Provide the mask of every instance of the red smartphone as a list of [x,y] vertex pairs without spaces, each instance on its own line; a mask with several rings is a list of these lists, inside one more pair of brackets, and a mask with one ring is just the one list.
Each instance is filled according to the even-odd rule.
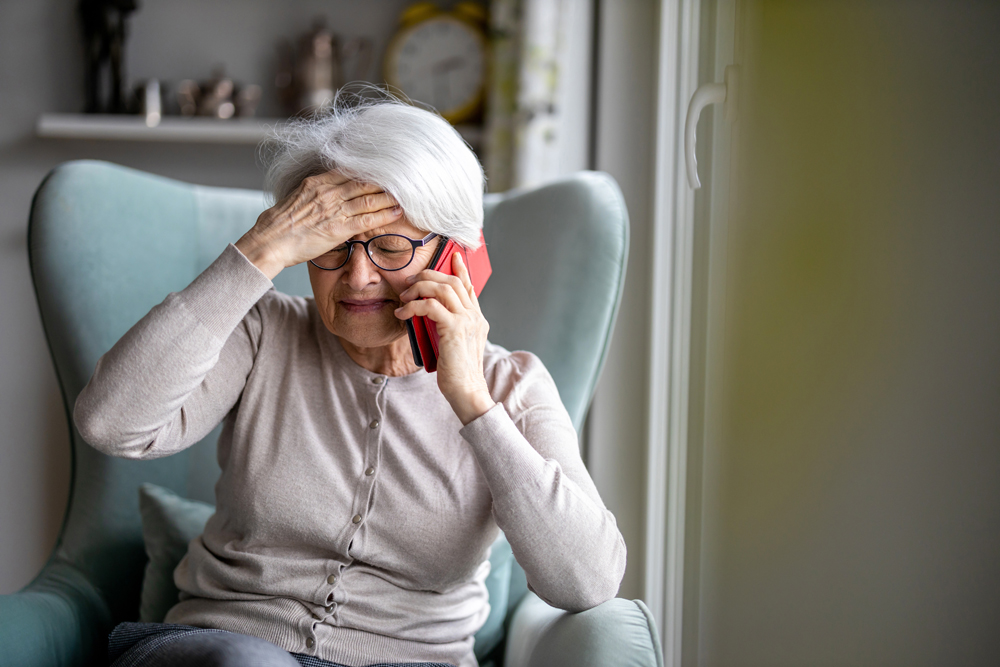
[[[470,250],[450,239],[440,244],[428,268],[453,276],[452,257],[455,252],[461,252],[463,260],[469,272],[475,293],[478,298],[492,272],[485,241],[481,230],[479,249]],[[438,347],[439,339],[434,321],[427,317],[417,316],[406,321],[407,328],[415,363],[425,368],[426,372],[435,372],[437,368]]]

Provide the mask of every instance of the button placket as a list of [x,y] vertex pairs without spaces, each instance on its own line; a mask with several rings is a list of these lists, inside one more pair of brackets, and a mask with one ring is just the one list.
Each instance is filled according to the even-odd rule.
[[375,396],[375,416],[368,422],[368,430],[373,433],[367,449],[369,463],[364,470],[364,475],[359,481],[366,489],[364,502],[366,506],[358,508],[358,512],[352,517],[352,524],[359,525],[366,517],[367,509],[370,502],[377,462],[380,458],[380,451],[382,439],[382,431],[384,415],[385,393],[389,378],[378,376],[372,379],[372,384],[378,387]]
[[341,563],[333,562],[331,570],[327,570],[327,574],[323,580],[324,583],[320,590],[325,594],[325,605],[334,604],[334,598],[337,587],[340,585],[343,566]]
[[302,617],[297,624],[298,630],[302,639],[305,649],[311,651],[317,644],[317,640],[315,630],[318,624],[322,622],[315,612],[310,612]]
[[388,378],[379,377],[372,381],[377,385],[381,385],[376,393],[375,399],[376,415],[369,423],[369,429],[376,431],[374,457],[369,457],[370,462],[365,471],[365,475],[369,477],[374,474],[375,468],[380,457],[380,451],[381,447],[386,396],[386,391],[388,387]]
[[[374,468],[370,466],[366,469],[365,476],[361,480],[361,484],[368,487],[367,492],[363,496],[366,507],[354,515],[351,520],[355,526],[359,525],[364,520],[364,516],[363,512],[367,510],[367,503],[371,495],[371,483],[373,480],[365,478],[371,478],[374,472]],[[380,418],[374,418],[369,423],[369,429],[373,431],[377,431],[381,425]],[[377,455],[381,440],[380,433],[374,434],[374,448]],[[378,406],[378,395],[376,395],[376,412],[382,413]],[[372,448],[371,443],[368,448],[369,454]]]
[[353,504],[353,512],[343,534],[346,541],[348,555],[356,555],[351,549],[355,542],[355,537],[367,518],[369,507],[371,502],[375,471],[380,455],[381,435],[384,417],[384,392],[388,384],[388,378],[375,377],[370,380],[373,391],[368,407],[371,415],[362,434],[362,438],[365,442],[364,455],[365,465],[357,482]]

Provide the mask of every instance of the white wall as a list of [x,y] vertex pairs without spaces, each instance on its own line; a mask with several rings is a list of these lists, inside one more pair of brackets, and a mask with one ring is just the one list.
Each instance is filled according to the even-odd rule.
[[697,542],[695,592],[686,605],[684,665],[1000,665],[1000,303],[1000,4],[966,2],[795,2],[768,0],[757,4],[741,110],[738,179],[728,233],[723,389],[717,395],[718,439],[708,444],[697,485],[704,490],[700,521],[689,520],[688,538]]

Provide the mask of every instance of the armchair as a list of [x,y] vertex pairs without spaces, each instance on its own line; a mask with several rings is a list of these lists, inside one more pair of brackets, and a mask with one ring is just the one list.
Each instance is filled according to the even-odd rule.
[[[64,164],[49,174],[34,196],[29,225],[29,250],[33,282],[70,425],[73,405],[99,358],[130,326],[170,292],[182,289],[230,243],[248,229],[265,206],[261,192],[196,186],[105,163],[81,160]],[[495,272],[480,301],[491,324],[491,340],[510,349],[528,349],[539,355],[552,374],[579,430],[605,355],[623,284],[628,242],[627,212],[617,184],[605,173],[584,172],[540,188],[487,196],[485,233]],[[0,664],[45,667],[105,664],[106,634],[118,622],[137,619],[145,555],[136,488],[145,481],[166,487],[185,497],[212,502],[218,470],[214,454],[217,431],[190,449],[163,459],[139,461],[110,458],[92,449],[72,427],[72,485],[65,519],[56,548],[40,574],[20,592],[0,597]],[[642,602],[617,599],[578,615],[552,609],[527,591],[523,572],[513,560],[490,578],[491,618],[477,636],[476,649],[483,665],[662,665],[656,628]],[[282,272],[275,280],[277,289],[294,294],[311,294],[307,271],[301,265]],[[501,537],[493,551],[510,550]]]

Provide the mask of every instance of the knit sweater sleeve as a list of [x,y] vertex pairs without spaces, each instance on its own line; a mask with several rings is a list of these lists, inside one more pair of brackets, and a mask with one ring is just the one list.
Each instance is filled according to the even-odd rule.
[[84,440],[105,454],[134,459],[158,458],[175,453],[199,441],[219,423],[237,402],[251,370],[261,325],[259,313],[253,307],[272,286],[271,281],[231,245],[184,290],[169,295],[138,322],[98,361],[94,374],[77,399],[74,409],[74,421]]
[[551,605],[571,612],[587,610],[615,596],[625,571],[626,547],[613,515],[604,505],[580,455],[577,435],[551,376],[536,355],[518,351],[496,365],[486,376],[498,405],[463,428],[461,434],[470,445],[491,490],[495,520],[506,535],[519,564],[524,568],[530,589]]

